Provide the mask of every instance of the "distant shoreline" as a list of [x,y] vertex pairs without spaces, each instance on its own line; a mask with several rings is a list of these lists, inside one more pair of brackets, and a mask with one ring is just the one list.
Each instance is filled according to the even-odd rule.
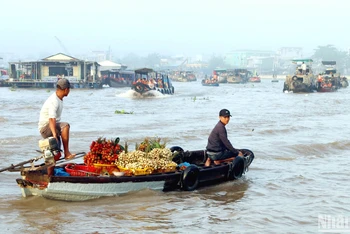
[[[273,79],[273,75],[272,74],[270,75],[260,75],[258,76],[262,79]],[[287,75],[277,75],[277,77],[275,78],[280,79],[285,79]],[[350,76],[348,75],[342,75],[341,73],[340,77],[345,77],[343,76],[348,77]]]
[[[270,75],[260,75],[258,76],[262,79],[273,79],[273,75],[272,74]],[[275,78],[280,79],[285,79],[286,75],[277,75],[277,77]]]

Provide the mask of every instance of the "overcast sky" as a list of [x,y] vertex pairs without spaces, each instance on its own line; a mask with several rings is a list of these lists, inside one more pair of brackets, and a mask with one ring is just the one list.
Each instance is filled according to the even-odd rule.
[[12,53],[23,56],[30,55],[38,56],[49,55],[65,51],[56,38],[58,38],[72,55],[88,54],[94,51],[107,51],[110,45],[113,53],[121,56],[131,52],[141,55],[146,55],[153,52],[171,55],[221,54],[236,49],[249,49],[276,50],[281,47],[302,47],[306,52],[311,51],[321,45],[333,44],[338,49],[344,50],[350,47],[349,28],[347,24],[349,17],[350,1],[344,0],[321,1],[317,0],[164,0],[61,0],[57,1],[39,0],[7,0],[1,2],[1,10],[0,15],[1,21],[0,55],[6,53]]

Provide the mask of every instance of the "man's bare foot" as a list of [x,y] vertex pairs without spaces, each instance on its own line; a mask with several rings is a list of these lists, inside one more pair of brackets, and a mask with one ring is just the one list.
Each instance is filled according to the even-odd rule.
[[73,159],[76,155],[77,154],[72,154],[69,153],[65,154],[65,159],[68,160]]
[[211,162],[211,159],[208,157],[205,163],[206,168],[207,167],[210,166]]

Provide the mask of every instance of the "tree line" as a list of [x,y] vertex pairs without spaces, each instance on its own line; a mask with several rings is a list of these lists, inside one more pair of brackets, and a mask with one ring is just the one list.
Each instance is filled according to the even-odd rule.
[[[349,51],[345,51],[339,50],[333,45],[328,44],[330,45],[318,46],[314,51],[313,55],[311,57],[316,64],[326,60],[329,61],[329,60],[336,61],[338,69],[343,69],[350,68],[350,60]],[[120,58],[118,62],[127,65],[129,69],[133,69],[143,67],[149,67],[155,69],[162,68],[161,60],[165,58],[171,60],[170,57],[163,56],[157,53],[152,53],[145,56],[139,56],[133,53],[127,55],[122,58]],[[208,65],[207,70],[211,71],[218,67],[229,68],[230,66],[226,63],[223,55],[212,55],[205,63],[209,64]]]

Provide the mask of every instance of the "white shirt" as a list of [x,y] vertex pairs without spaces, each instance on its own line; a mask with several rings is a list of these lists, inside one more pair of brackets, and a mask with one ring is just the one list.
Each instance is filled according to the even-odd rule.
[[63,101],[57,97],[56,92],[55,92],[46,100],[41,109],[40,114],[38,126],[39,130],[40,130],[49,123],[49,118],[55,118],[57,123],[58,122],[59,122],[61,118],[61,114],[63,109]]
[[302,70],[306,70],[307,67],[306,64],[302,64],[301,66]]

